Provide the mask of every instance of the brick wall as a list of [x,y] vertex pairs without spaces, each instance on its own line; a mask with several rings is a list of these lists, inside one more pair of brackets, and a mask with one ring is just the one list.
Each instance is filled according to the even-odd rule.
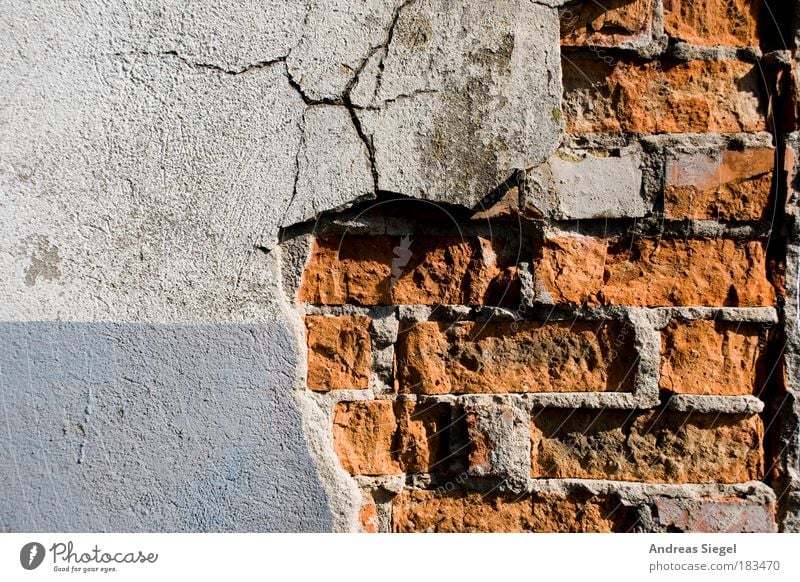
[[796,528],[796,408],[790,389],[796,358],[785,339],[797,321],[786,302],[787,259],[799,256],[793,208],[798,139],[794,131],[793,65],[770,15],[788,21],[784,6],[757,0],[608,0],[566,3],[561,9],[563,93],[564,142],[550,161],[512,179],[474,210],[389,197],[320,220],[294,238],[289,256],[305,265],[303,277],[288,285],[304,318],[308,350],[306,385],[330,411],[332,445],[340,463],[363,491],[363,531],[770,531]]

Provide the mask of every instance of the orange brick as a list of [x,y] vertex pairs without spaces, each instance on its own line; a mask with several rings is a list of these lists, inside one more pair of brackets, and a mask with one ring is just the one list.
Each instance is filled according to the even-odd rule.
[[370,318],[366,316],[346,316],[340,317],[318,316],[309,316],[305,318],[307,333],[308,357],[308,385],[312,390],[325,391],[336,389],[361,389],[369,387],[372,361],[371,354],[371,340],[369,332]]
[[479,237],[410,236],[404,243],[400,236],[360,236],[323,237],[316,240],[310,263],[305,273],[300,295],[302,301],[315,304],[342,304],[349,303],[369,305],[411,304],[519,305],[519,284],[513,259],[504,256],[503,243]]
[[662,333],[661,368],[660,388],[677,393],[714,395],[742,395],[753,394],[756,390],[757,372],[763,357],[760,341],[760,329],[757,325],[734,322],[710,321],[700,320],[689,322],[673,321]]
[[612,47],[638,39],[646,40],[651,25],[653,4],[652,0],[605,0],[601,3],[594,0],[582,0],[577,2],[570,2],[559,9],[559,17],[561,25],[561,45],[566,46],[593,46]]
[[444,404],[416,405],[412,402],[374,401],[337,403],[334,413],[334,447],[344,469],[354,475],[385,475],[407,473],[446,472],[448,459],[448,430],[451,423],[449,406]]
[[756,220],[767,218],[766,212],[770,204],[775,156],[774,148],[753,148],[742,151],[727,150],[713,154],[684,152],[669,154],[667,160],[665,195],[665,213],[668,218],[679,219]]
[[637,522],[632,512],[611,496],[563,496],[555,494],[505,495],[496,493],[416,491],[404,491],[396,497],[393,504],[393,532],[506,532],[598,532],[627,531]]
[[550,321],[545,323],[531,322],[508,323],[488,322],[423,322],[411,324],[400,332],[396,349],[396,376],[399,392],[439,394],[460,393],[631,391],[634,383],[636,357],[633,345],[634,331],[616,322],[569,321],[565,322]]
[[378,519],[377,508],[373,496],[364,492],[363,496],[362,505],[359,514],[359,520],[362,532],[367,533],[378,533]]
[[637,306],[770,306],[776,302],[775,291],[767,278],[766,252],[764,241],[737,241],[730,239],[693,238],[689,240],[638,238],[632,240],[619,238],[607,239],[588,237],[564,236],[549,238],[543,246],[536,270],[536,286],[540,293],[558,303],[615,304]]
[[711,46],[719,45],[726,46],[759,46],[758,20],[763,4],[763,0],[664,0],[664,31],[671,37],[691,44]]
[[392,250],[394,239],[387,237],[351,236],[341,237],[320,237],[315,240],[311,258],[304,275],[300,293],[300,300],[308,303],[330,305],[350,303],[370,305],[387,304],[391,303],[390,293]]
[[536,478],[562,478],[603,479],[657,483],[735,483],[761,479],[764,473],[763,440],[763,425],[759,416],[746,417],[721,413],[709,414],[660,411],[642,412],[609,410],[551,409],[534,410],[532,426],[532,476]]
[[563,110],[565,114],[567,131],[571,133],[605,133],[609,132],[658,133],[693,132],[751,132],[767,129],[759,94],[759,80],[761,76],[756,66],[749,63],[730,61],[693,61],[676,63],[616,61],[610,65],[599,59],[565,59],[562,66],[564,90]]

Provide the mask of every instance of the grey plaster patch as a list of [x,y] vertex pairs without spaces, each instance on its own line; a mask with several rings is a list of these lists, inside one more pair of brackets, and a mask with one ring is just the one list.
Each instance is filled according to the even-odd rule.
[[40,322],[0,324],[0,389],[2,424],[0,486],[5,500],[0,507],[0,531],[329,531],[333,523],[328,499],[308,450],[300,412],[293,397],[294,345],[287,329],[276,325],[221,325],[207,326]]
[[639,148],[631,146],[618,151],[616,156],[611,152],[604,152],[604,156],[589,151],[571,150],[560,150],[543,164],[527,173],[524,203],[527,207],[541,211],[546,217],[558,220],[604,218],[644,217],[653,205],[642,197],[642,156]]
[[479,450],[483,456],[473,459],[467,471],[472,476],[501,476],[507,478],[511,487],[523,487],[530,476],[531,450],[530,421],[530,413],[526,406],[515,406],[504,403],[486,403],[464,405],[464,413],[467,419],[468,440],[472,443],[477,442],[483,443],[483,447]]
[[659,402],[661,335],[657,330],[660,315],[647,309],[632,308],[629,312],[630,323],[635,327],[634,343],[637,354],[637,366],[634,390],[641,407],[656,406]]

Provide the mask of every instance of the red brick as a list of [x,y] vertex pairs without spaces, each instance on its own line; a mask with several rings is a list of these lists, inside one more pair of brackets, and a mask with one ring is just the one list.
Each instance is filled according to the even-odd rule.
[[754,394],[758,388],[756,384],[758,372],[764,354],[760,342],[760,326],[737,322],[710,321],[699,320],[690,322],[673,321],[662,333],[661,366],[660,388],[677,393],[713,395],[743,395]]
[[361,525],[361,531],[364,533],[378,533],[378,519],[377,508],[373,496],[364,492],[361,508],[359,512],[359,521]]
[[373,305],[412,304],[519,305],[519,283],[513,257],[507,257],[504,243],[480,237],[411,236],[403,243],[401,237],[385,236],[348,236],[341,237],[324,237],[316,239],[309,266],[306,270],[300,293],[301,301],[314,304],[356,304]]
[[761,479],[764,475],[763,438],[763,424],[758,416],[746,417],[721,413],[709,414],[660,411],[636,412],[632,411],[547,408],[534,411],[532,426],[532,476],[536,478],[560,478],[603,479],[657,483],[735,483]]
[[775,155],[774,148],[748,148],[742,151],[726,150],[709,154],[701,152],[668,153],[666,175],[665,198],[665,213],[668,218],[679,219],[756,220],[767,218],[766,212],[770,204]]
[[396,349],[396,381],[399,392],[439,394],[462,393],[631,391],[634,383],[636,355],[633,347],[634,331],[617,322],[579,321],[521,322],[513,323],[459,322],[422,322],[410,324],[399,333]]
[[664,0],[664,31],[671,37],[694,45],[751,46],[759,46],[758,20],[763,4],[763,0]]
[[338,389],[361,389],[369,387],[372,361],[371,354],[371,338],[369,332],[370,318],[366,316],[347,316],[341,317],[319,316],[307,316],[305,320],[307,331],[308,359],[308,385],[312,390],[323,391]]
[[405,473],[446,472],[448,429],[450,425],[450,407],[444,404],[416,405],[411,402],[384,401],[345,402],[337,404],[334,411],[334,448],[344,469],[354,475],[385,475]]
[[788,194],[784,211],[789,215],[797,214],[798,193],[794,191],[792,184],[797,178],[799,169],[797,166],[798,157],[794,145],[787,144],[783,150],[782,177],[783,186]]
[[561,25],[561,45],[566,46],[591,46],[612,47],[635,41],[643,42],[649,40],[652,17],[653,0],[605,0],[601,3],[594,0],[579,0],[581,1],[566,3],[558,12]]
[[557,303],[615,304],[637,306],[771,306],[776,302],[775,290],[767,278],[765,242],[756,240],[742,241],[720,238],[666,239],[636,238],[632,240],[619,238],[608,239],[574,236],[548,238],[543,247],[536,268],[536,285],[541,295]]
[[753,132],[767,129],[759,93],[760,73],[754,64],[734,61],[697,61],[666,63],[660,61],[636,62],[615,60],[613,64],[608,64],[601,59],[572,59],[564,59],[562,67],[564,90],[563,108],[566,119],[566,130],[571,133],[614,133]]
[[494,493],[417,491],[404,491],[395,498],[393,505],[393,531],[401,532],[595,532],[628,531],[635,522],[632,512],[611,496],[563,496],[555,494],[505,495]]

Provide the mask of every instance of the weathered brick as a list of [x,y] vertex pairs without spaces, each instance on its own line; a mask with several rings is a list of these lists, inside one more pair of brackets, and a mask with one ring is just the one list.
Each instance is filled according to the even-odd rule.
[[797,134],[793,134],[791,142],[786,143],[781,157],[782,161],[782,186],[786,189],[787,195],[786,203],[784,209],[787,214],[796,215],[800,200],[800,193],[793,188],[793,184],[800,174],[800,167],[798,167],[798,151]]
[[334,413],[334,448],[344,469],[352,474],[394,474],[402,472],[396,457],[394,438],[397,431],[397,421],[394,411],[394,403],[390,401],[377,401],[373,402],[350,402],[337,404]]
[[390,236],[347,236],[341,237],[321,237],[316,240],[309,265],[305,273],[299,296],[302,301],[315,304],[340,304],[351,303],[369,305],[416,304],[517,305],[519,301],[519,285],[513,253],[511,257],[506,256],[505,242],[479,237],[410,236],[406,238]]
[[747,132],[767,129],[759,94],[759,71],[754,64],[732,61],[694,61],[673,63],[617,61],[610,65],[599,59],[572,59],[563,61],[564,109],[567,132],[574,133],[632,132],[637,133],[711,132]]
[[668,218],[681,219],[758,220],[766,218],[772,192],[772,178],[775,161],[774,148],[748,148],[742,151],[725,150],[712,153],[696,152],[669,152],[667,158],[665,193],[665,213]]
[[616,238],[607,239],[577,236],[551,237],[544,243],[536,267],[536,285],[541,299],[561,303],[616,304],[638,306],[769,306],[775,303],[775,291],[767,277],[765,242],[759,240],[739,241],[724,238],[660,239],[637,237],[632,239]]
[[632,512],[615,498],[608,496],[563,496],[555,494],[510,495],[456,492],[417,491],[404,491],[396,497],[393,504],[393,531],[398,532],[595,532],[628,531],[635,522]]
[[719,395],[742,395],[753,394],[757,389],[757,374],[763,355],[760,343],[760,326],[738,322],[699,320],[688,322],[673,321],[662,333],[661,366],[660,388],[677,393]]
[[338,403],[335,408],[333,433],[335,450],[344,469],[353,475],[386,475],[403,473],[446,472],[445,462],[448,458],[448,429],[450,425],[450,407],[444,404],[420,405],[410,402],[378,401],[363,401]]
[[369,387],[372,361],[371,354],[371,338],[369,332],[370,318],[366,316],[345,316],[341,317],[319,316],[308,316],[305,320],[307,332],[308,358],[308,385],[312,390],[325,391],[336,389],[360,389]]
[[653,4],[652,0],[605,0],[601,3],[594,0],[580,0],[573,2],[569,2],[559,9],[559,16],[561,27],[561,45],[566,46],[593,46],[612,47],[634,42],[648,40],[651,26]]
[[657,523],[671,531],[710,533],[774,533],[776,529],[774,503],[761,503],[744,499],[730,498],[700,500],[668,498],[658,498],[652,508]]
[[764,0],[664,0],[664,31],[671,37],[694,45],[751,46],[759,46],[758,19]]
[[378,533],[378,520],[377,507],[374,498],[369,493],[363,493],[362,504],[359,513],[359,521],[361,525],[361,531],[365,533]]
[[635,376],[634,331],[618,322],[583,321],[517,322],[462,322],[414,322],[401,330],[396,347],[396,381],[400,392],[439,394],[457,393],[632,391]]
[[759,416],[744,417],[739,415],[677,412],[660,410],[643,412],[611,410],[563,409],[547,408],[534,411],[531,431],[532,441],[532,476],[538,478],[582,478],[659,483],[735,483],[761,479],[764,473],[763,442],[763,425]]

